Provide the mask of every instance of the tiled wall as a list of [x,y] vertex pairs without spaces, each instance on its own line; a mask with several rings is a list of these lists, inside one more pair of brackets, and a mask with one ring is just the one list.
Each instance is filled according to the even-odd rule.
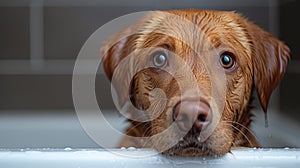
[[[43,69],[46,65],[48,73],[38,72],[31,66],[30,59],[37,59],[32,56],[32,48],[31,41],[32,33],[30,27],[30,15],[31,9],[29,5],[39,0],[31,1],[26,0],[16,1],[8,1],[4,0],[0,2],[0,59],[0,69],[0,110],[45,109],[73,109],[72,96],[72,75],[73,63],[81,47],[89,36],[102,25],[115,18],[128,13],[147,10],[185,8],[203,8],[227,10],[234,10],[248,17],[262,27],[279,35],[289,43],[293,49],[293,59],[297,60],[296,56],[299,51],[296,46],[297,35],[291,34],[290,30],[295,33],[299,30],[293,20],[286,20],[291,12],[298,12],[296,7],[291,11],[289,7],[299,3],[295,1],[290,1],[283,3],[283,7],[277,9],[273,0],[267,1],[231,1],[219,3],[214,1],[208,1],[201,3],[197,1],[190,1],[186,3],[174,2],[176,3],[156,1],[143,3],[135,1],[124,4],[120,1],[105,2],[104,4],[94,1],[67,1],[69,0],[55,1],[46,0],[42,3],[42,22],[40,38],[43,50],[41,56],[42,62],[39,68]],[[283,109],[296,109],[300,108],[297,102],[298,85],[299,81],[297,77],[298,73],[288,73],[284,80],[280,89],[280,104]],[[102,87],[97,87],[96,91],[101,103],[102,108],[106,109],[110,109],[114,107],[110,97],[110,88],[107,79],[102,76],[98,76],[96,84]],[[57,61],[60,65],[51,64],[51,66],[47,66],[50,60]],[[284,20],[279,22],[278,14],[284,14],[280,18]]]

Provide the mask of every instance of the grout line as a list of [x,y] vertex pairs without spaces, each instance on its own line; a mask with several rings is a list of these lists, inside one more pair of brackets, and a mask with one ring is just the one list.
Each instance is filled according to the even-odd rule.
[[44,52],[44,23],[43,19],[44,15],[43,6],[43,0],[31,0],[30,3],[30,17],[29,15],[30,23],[30,54],[31,64],[32,68],[39,69],[43,66]]
[[[32,66],[32,62],[34,64],[36,60],[0,60],[0,75],[72,75],[73,73],[74,66],[75,62],[75,60],[70,60],[64,59],[66,60],[44,60],[42,66],[37,68]],[[102,65],[92,65],[94,64],[98,64],[98,60],[87,59],[85,60],[81,60],[84,68],[82,69],[81,70],[80,75],[87,75],[92,74],[94,73],[91,68],[91,67],[100,66]],[[97,70],[97,74],[102,73],[102,71],[100,67],[98,72]],[[39,65],[40,64],[39,60],[37,60]]]
[[279,1],[277,0],[269,0],[269,19],[270,17],[269,24],[269,29],[272,34],[278,37],[279,36],[280,28],[279,26],[280,20],[279,21],[280,15],[279,11],[280,13],[279,6]]
[[[75,60],[71,59],[56,59],[54,60],[44,60],[43,62],[43,66],[42,66],[38,69],[32,67],[30,63],[35,62],[32,60],[0,60],[0,75],[54,75],[72,75],[74,66]],[[287,73],[290,74],[299,74],[300,76],[300,61],[294,60],[288,64],[287,69]],[[99,60],[87,59],[83,60],[86,65],[86,69],[82,71],[82,74],[91,74],[91,72],[88,68],[93,64],[98,63]],[[99,69],[101,73],[104,73],[103,69]],[[98,66],[101,66],[101,62],[100,65]]]

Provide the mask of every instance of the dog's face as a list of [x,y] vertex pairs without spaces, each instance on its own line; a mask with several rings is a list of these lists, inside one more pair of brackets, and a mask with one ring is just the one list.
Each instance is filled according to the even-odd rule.
[[247,128],[250,123],[249,105],[254,86],[257,91],[262,107],[266,111],[269,97],[284,73],[289,57],[289,49],[283,43],[238,14],[232,12],[189,10],[178,10],[165,12],[152,12],[143,18],[135,25],[129,27],[107,41],[102,49],[105,70],[116,90],[120,106],[131,114],[132,125],[127,135],[152,137],[148,145],[169,154],[192,155],[221,155],[229,151],[232,146],[244,145],[248,146],[255,145]]

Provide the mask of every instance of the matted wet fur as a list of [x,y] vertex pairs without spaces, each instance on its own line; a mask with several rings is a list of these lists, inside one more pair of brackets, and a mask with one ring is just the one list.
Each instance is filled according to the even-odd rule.
[[[199,140],[200,131],[193,126],[178,143],[162,152],[166,154],[174,154],[190,156],[201,155],[222,155],[230,151],[232,146],[258,147],[259,146],[249,128],[251,121],[251,98],[254,88],[257,92],[259,100],[264,111],[267,112],[268,101],[272,92],[283,76],[289,59],[289,48],[282,42],[247,19],[234,12],[207,10],[185,9],[187,10],[155,11],[150,13],[141,19],[134,25],[128,27],[106,41],[101,50],[105,71],[108,77],[112,80],[115,69],[121,61],[133,52],[138,51],[132,60],[132,65],[145,64],[151,64],[151,48],[158,50],[166,50],[173,53],[167,56],[168,61],[166,66],[176,65],[180,67],[181,62],[175,60],[171,62],[171,55],[175,54],[187,63],[196,79],[197,86],[192,85],[190,80],[180,77],[176,78],[166,71],[155,68],[156,64],[137,72],[129,80],[128,70],[121,71],[115,79],[119,84],[116,88],[118,95],[120,106],[124,105],[128,96],[133,106],[141,110],[147,110],[151,103],[150,99],[153,89],[158,88],[162,90],[167,98],[166,105],[162,113],[158,114],[153,120],[144,122],[130,120],[131,124],[127,130],[126,134],[135,137],[150,137],[163,131],[174,122],[174,110],[178,104],[191,98],[199,98],[199,102],[203,100],[212,107],[212,80],[208,72],[224,68],[226,90],[223,110],[219,121],[211,134],[203,141]],[[152,140],[148,145],[127,137],[123,139],[119,146],[152,147],[160,149],[161,145],[167,144],[176,135],[176,131],[171,133],[169,137],[161,140]],[[219,58],[227,54],[226,60],[232,57],[233,64],[229,66],[225,60],[226,65],[218,60],[208,66],[206,60],[212,60],[204,53],[210,46],[214,46],[215,55]],[[169,16],[171,14],[192,22],[206,37],[195,38],[195,30],[191,30]],[[187,90],[199,87],[201,94],[181,93],[177,79],[181,80],[180,86]],[[129,81],[131,85],[128,89],[122,86],[123,81]],[[158,32],[165,32],[175,34],[177,38]],[[138,50],[150,48],[141,55]],[[190,39],[193,47],[186,43],[186,39]]]

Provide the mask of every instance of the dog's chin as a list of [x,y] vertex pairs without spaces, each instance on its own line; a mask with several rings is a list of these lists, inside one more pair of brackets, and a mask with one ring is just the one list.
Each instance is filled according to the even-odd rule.
[[215,137],[215,134],[211,134],[213,135],[201,143],[195,136],[191,136],[194,138],[188,137],[184,137],[182,141],[180,141],[175,145],[171,148],[163,152],[164,154],[169,155],[190,156],[222,156],[228,152],[230,152],[231,147],[231,143],[232,144],[230,139],[222,139],[222,141],[220,137]]
[[208,150],[204,150],[194,147],[189,147],[182,149],[178,149],[174,151],[175,156],[176,155],[185,156],[206,156],[210,155]]
[[204,143],[195,142],[187,143],[180,141],[182,142],[180,142],[168,150],[164,152],[163,153],[167,155],[171,155],[188,156],[207,156],[213,154],[210,152],[212,151],[208,149]]

